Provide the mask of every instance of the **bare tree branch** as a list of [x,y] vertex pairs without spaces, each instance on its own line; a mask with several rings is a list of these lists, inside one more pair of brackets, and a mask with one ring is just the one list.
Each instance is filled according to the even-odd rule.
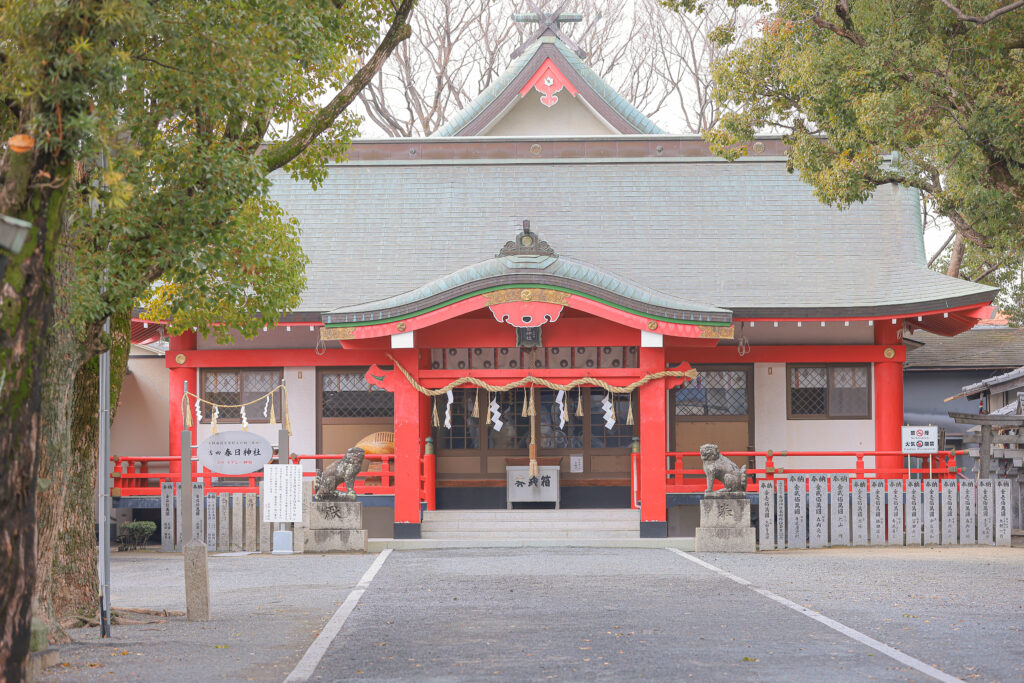
[[398,45],[412,35],[408,20],[417,0],[403,0],[398,7],[389,29],[372,55],[360,68],[330,102],[320,109],[307,125],[283,142],[267,147],[263,154],[267,170],[271,171],[286,165],[312,144],[321,133],[332,125],[371,80]]
[[946,7],[952,11],[957,18],[961,21],[972,23],[980,26],[990,22],[1003,15],[1018,9],[1024,6],[1024,0],[1017,0],[1009,4],[996,9],[984,16],[969,15],[965,13],[948,0],[940,0]]

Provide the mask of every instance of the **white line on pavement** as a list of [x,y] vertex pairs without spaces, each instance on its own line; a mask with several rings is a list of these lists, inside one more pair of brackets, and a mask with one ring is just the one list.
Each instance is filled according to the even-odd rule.
[[911,667],[929,676],[945,683],[957,683],[959,679],[925,663],[852,628],[846,626],[813,610],[800,605],[767,590],[754,586],[748,581],[676,548],[665,548],[692,562],[726,577],[749,588],[759,594],[792,609],[881,653],[903,664]]
[[295,683],[307,681],[315,670],[326,651],[337,635],[365,592],[371,582],[391,552],[391,549],[385,549],[377,557],[342,604],[324,627],[321,632],[286,679],[284,683]]

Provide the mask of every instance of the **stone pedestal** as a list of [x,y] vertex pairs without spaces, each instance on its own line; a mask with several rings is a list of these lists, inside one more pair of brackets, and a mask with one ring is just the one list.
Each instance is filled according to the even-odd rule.
[[755,552],[756,542],[755,530],[750,521],[750,503],[742,493],[733,494],[706,495],[700,504],[700,526],[696,529],[695,548],[696,552]]
[[309,508],[309,524],[305,536],[304,551],[312,553],[366,551],[367,533],[362,527],[362,506],[360,502],[340,501],[313,501]]

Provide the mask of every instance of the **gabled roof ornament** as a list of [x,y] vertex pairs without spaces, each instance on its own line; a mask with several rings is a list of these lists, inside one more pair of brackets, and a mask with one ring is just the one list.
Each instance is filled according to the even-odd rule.
[[535,255],[558,257],[546,241],[540,240],[537,234],[530,231],[530,220],[523,220],[523,230],[514,241],[508,241],[498,254],[499,257]]
[[552,13],[546,13],[541,11],[533,0],[527,0],[527,4],[534,10],[534,14],[519,14],[513,15],[513,21],[517,23],[536,23],[540,26],[518,47],[512,53],[512,59],[519,57],[527,47],[544,35],[550,34],[555,36],[571,49],[582,59],[586,57],[586,52],[560,29],[561,23],[578,23],[582,21],[582,15],[574,13],[561,13],[570,0],[563,0]]

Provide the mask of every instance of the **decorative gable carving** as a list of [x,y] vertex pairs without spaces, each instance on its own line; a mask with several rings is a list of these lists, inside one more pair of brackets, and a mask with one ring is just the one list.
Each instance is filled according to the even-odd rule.
[[575,98],[579,91],[573,85],[556,66],[551,58],[547,58],[519,92],[521,98],[526,96],[531,89],[535,88],[543,95],[540,99],[541,103],[548,107],[552,107],[559,100],[555,94],[564,88],[567,92]]

